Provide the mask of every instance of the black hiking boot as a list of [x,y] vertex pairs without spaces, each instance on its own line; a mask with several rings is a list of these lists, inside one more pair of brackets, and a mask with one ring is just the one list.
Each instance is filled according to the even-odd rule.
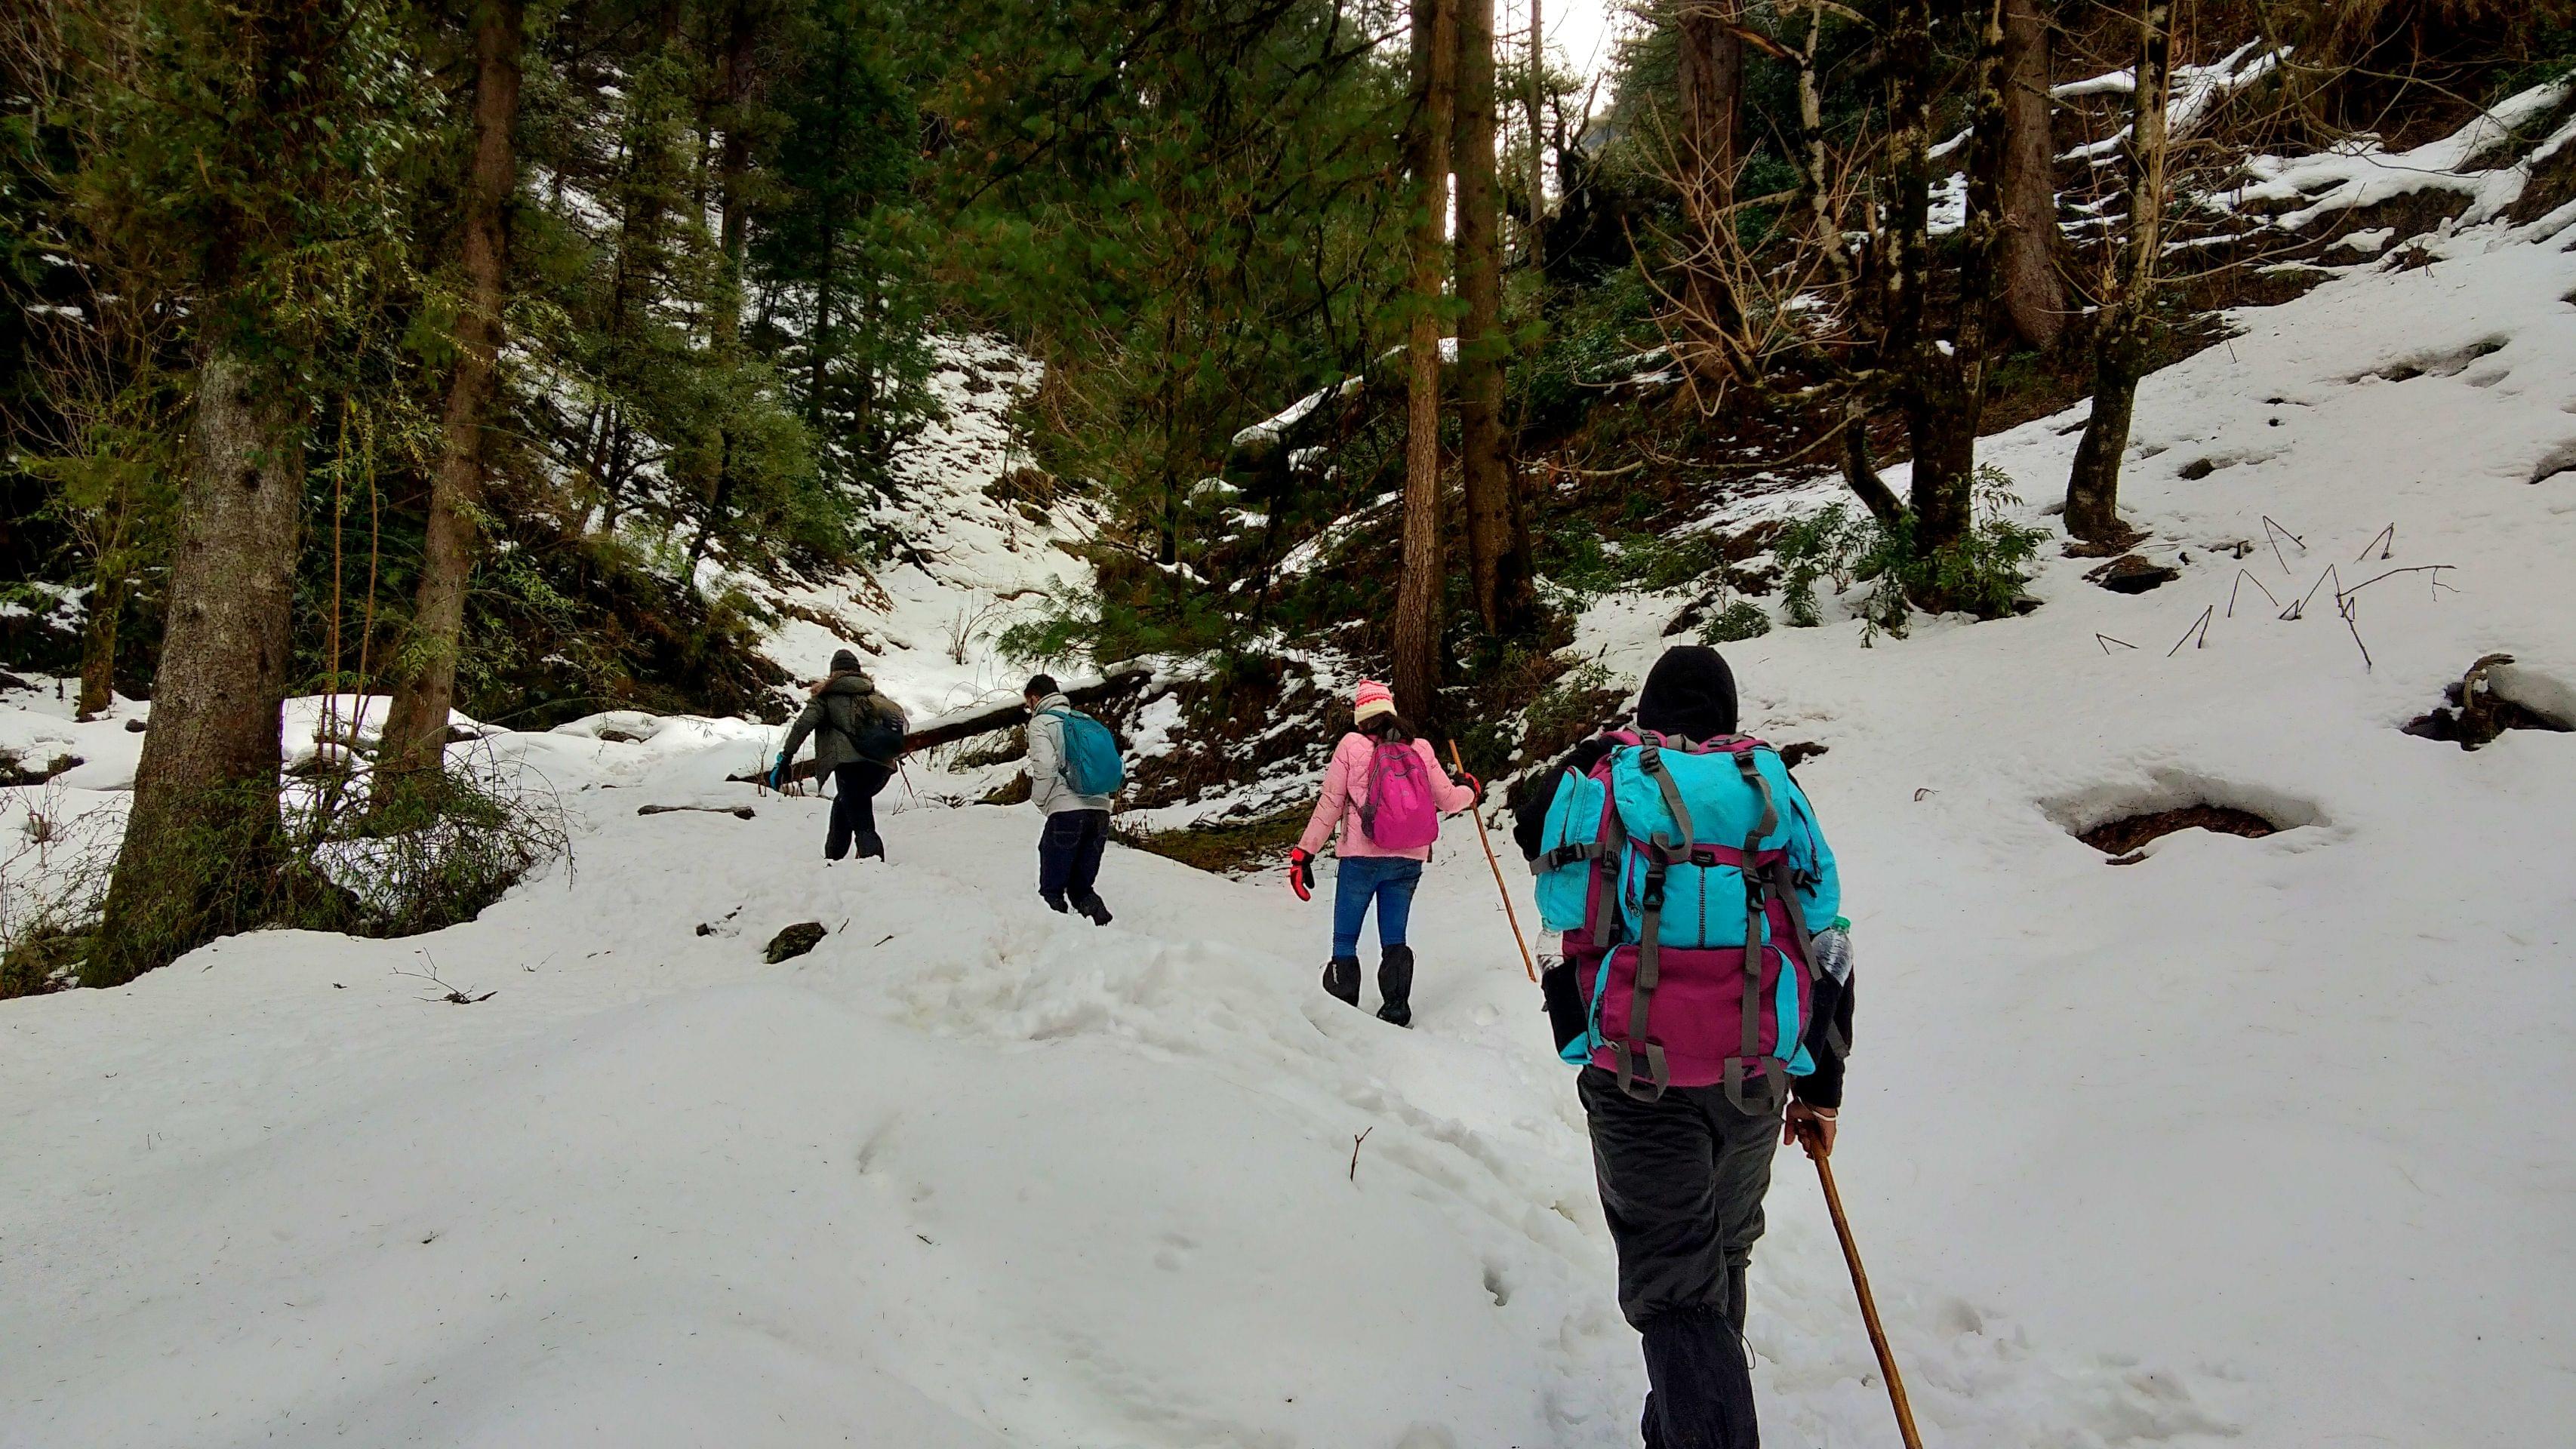
[[1042,900],[1053,911],[1060,914],[1069,913],[1070,907],[1065,898],[1061,895],[1049,896],[1042,895]]
[[1383,948],[1378,978],[1383,1004],[1378,1013],[1379,1019],[1400,1027],[1409,1027],[1412,1019],[1409,1000],[1414,971],[1414,958],[1409,946],[1397,945]]
[[1329,960],[1322,977],[1322,985],[1328,993],[1348,1005],[1357,1007],[1361,980],[1361,967],[1357,957],[1337,956]]
[[1073,905],[1075,911],[1089,919],[1097,926],[1106,926],[1112,922],[1112,914],[1097,894],[1089,894],[1074,900]]

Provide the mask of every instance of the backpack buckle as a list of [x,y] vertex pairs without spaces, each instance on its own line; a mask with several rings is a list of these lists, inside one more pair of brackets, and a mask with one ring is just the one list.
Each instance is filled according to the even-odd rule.
[[[1665,1092],[1669,1079],[1663,1048],[1656,1042],[1622,1040],[1611,1044],[1618,1088],[1626,1095],[1643,1103],[1656,1103]],[[1641,1055],[1646,1069],[1646,1077],[1641,1091],[1636,1068]]]

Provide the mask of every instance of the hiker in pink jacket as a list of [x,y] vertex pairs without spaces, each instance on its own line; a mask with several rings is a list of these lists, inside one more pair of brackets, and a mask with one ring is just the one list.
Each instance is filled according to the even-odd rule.
[[1339,742],[1325,775],[1321,794],[1300,843],[1290,854],[1290,885],[1301,900],[1310,898],[1315,854],[1339,826],[1333,954],[1322,975],[1326,991],[1357,1007],[1360,987],[1359,935],[1372,900],[1376,904],[1381,945],[1379,1018],[1397,1026],[1409,1026],[1414,959],[1405,937],[1411,902],[1438,831],[1439,816],[1465,810],[1482,797],[1481,782],[1451,783],[1429,742],[1421,738],[1397,715],[1391,691],[1382,682],[1363,680],[1353,701],[1353,730]]

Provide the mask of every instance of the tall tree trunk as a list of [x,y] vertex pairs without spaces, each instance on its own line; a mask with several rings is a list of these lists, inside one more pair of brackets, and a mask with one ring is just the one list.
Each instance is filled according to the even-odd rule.
[[95,573],[84,627],[83,648],[76,715],[86,721],[110,707],[113,701],[113,673],[120,618],[130,585],[120,573],[103,569]]
[[2067,311],[2057,266],[2058,240],[2051,88],[2053,67],[2050,22],[2043,0],[2004,0],[2004,123],[2003,194],[2004,222],[2002,286],[2004,308],[2015,330],[2030,344],[2043,350],[2054,346],[2065,327]]
[[[432,483],[410,641],[395,657],[395,684],[377,761],[377,779],[389,787],[432,777],[443,769],[468,580],[477,546],[477,519],[484,482],[484,440],[502,338],[508,215],[517,175],[513,139],[521,88],[525,0],[479,0],[475,22],[474,151],[462,200],[460,261],[467,292],[454,329],[457,357],[442,420],[442,448]],[[380,788],[378,803],[391,803],[402,791]]]
[[1528,134],[1527,180],[1528,194],[1528,228],[1524,252],[1533,271],[1543,270],[1545,216],[1542,108],[1544,65],[1542,0],[1530,0],[1524,95]]
[[[747,239],[748,200],[745,191],[753,153],[748,111],[759,79],[757,71],[760,15],[755,0],[734,0],[720,69],[718,93],[722,139],[717,151],[717,195],[720,214],[718,276],[711,323],[713,350],[719,365],[729,370],[738,361]],[[690,597],[698,595],[700,566],[729,509],[734,489],[735,423],[729,411],[719,424],[718,470],[686,557],[683,584]]]
[[2171,0],[2142,0],[2139,16],[2138,55],[2127,160],[2128,234],[2112,273],[2096,333],[2094,405],[2070,472],[2064,521],[2072,536],[2102,545],[2126,545],[2134,536],[2117,512],[2119,474],[2128,439],[2136,389],[2152,343],[2170,140],[2167,117],[2171,62]]
[[1414,192],[1409,237],[1412,313],[1408,337],[1408,419],[1401,564],[1394,635],[1393,686],[1400,712],[1419,727],[1432,728],[1439,677],[1444,567],[1440,511],[1440,323],[1449,160],[1447,155],[1454,100],[1455,0],[1412,0],[1412,67],[1416,101],[1406,137],[1406,159]]
[[252,898],[274,873],[279,831],[280,708],[284,694],[304,470],[298,394],[226,349],[211,353],[199,374],[190,469],[179,499],[179,538],[169,577],[162,655],[125,832],[108,891],[99,943],[80,973],[84,986],[114,986],[245,923],[225,902]]
[[718,153],[717,195],[720,212],[719,242],[720,272],[712,329],[717,352],[729,357],[739,342],[749,201],[744,188],[751,169],[752,147],[749,107],[759,84],[760,0],[734,0],[719,80],[723,134]]
[[825,435],[825,411],[835,299],[835,282],[837,270],[838,222],[837,209],[827,196],[818,224],[822,239],[820,264],[816,273],[816,295],[813,325],[807,344],[809,356],[808,421],[819,443]]
[[1961,17],[1978,26],[1968,88],[1973,116],[1968,158],[1965,231],[1959,248],[1957,317],[1953,336],[1945,347],[1929,326],[1932,65],[1929,0],[1899,0],[1897,28],[1888,45],[1896,75],[1891,138],[1897,189],[1897,232],[1888,356],[1904,373],[1897,387],[1913,447],[1911,500],[1917,550],[1925,556],[1960,544],[1972,525],[1974,447],[1986,394],[1986,354],[1992,342],[1997,261],[2002,233],[2001,198],[2004,110],[2001,88],[2002,0],[1974,0]]
[[1518,596],[1529,591],[1528,580],[1504,577],[1511,560],[1511,481],[1505,470],[1502,433],[1503,354],[1507,344],[1500,325],[1501,253],[1499,192],[1496,182],[1493,35],[1494,0],[1456,0],[1458,10],[1452,166],[1456,176],[1456,293],[1463,307],[1458,328],[1458,406],[1461,430],[1460,471],[1466,509],[1472,588],[1479,616],[1489,634],[1501,635],[1521,611]]
[[1687,319],[1703,334],[1685,360],[1704,378],[1714,380],[1727,371],[1729,351],[1708,329],[1732,332],[1738,320],[1737,303],[1717,260],[1733,247],[1733,180],[1737,162],[1736,136],[1743,75],[1742,0],[1685,0],[1680,11],[1678,85],[1681,117],[1675,144],[1689,243],[1684,282]]

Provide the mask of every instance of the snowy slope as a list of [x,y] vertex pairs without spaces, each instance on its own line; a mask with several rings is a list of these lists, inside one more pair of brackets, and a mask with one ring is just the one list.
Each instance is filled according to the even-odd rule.
[[[1578,1115],[1472,843],[1453,833],[1416,909],[1419,1031],[1389,1030],[1316,989],[1327,907],[1114,849],[1105,931],[1043,911],[1027,886],[1036,818],[1024,808],[937,809],[892,791],[891,865],[821,865],[821,803],[724,785],[767,734],[715,720],[621,742],[576,728],[483,742],[564,792],[577,857],[466,926],[399,943],[277,933],[225,941],[123,990],[0,1002],[0,1444],[1228,1445],[1598,1449],[1635,1442],[1635,1341],[1618,1321]],[[2576,736],[2517,732],[2474,754],[2398,733],[2481,653],[2514,652],[2506,686],[2531,706],[2576,715],[2576,472],[2576,260],[2549,234],[2453,237],[2429,270],[2351,272],[2145,385],[2128,498],[2182,579],[2136,598],[2104,593],[2052,555],[2031,616],[1862,644],[1848,621],[1733,646],[1753,729],[1831,747],[1801,771],[1841,855],[1867,979],[1839,1174],[1932,1445],[2557,1444],[2576,1409],[2570,1040]],[[1783,1156],[1755,1272],[1752,1340],[1772,1443],[1885,1447],[1896,1440],[1809,1171]],[[2262,841],[2184,832],[2118,869],[2067,833],[2128,809],[2199,802],[2253,807],[2294,828]],[[1605,600],[1580,642],[1633,682],[1679,596]],[[2080,412],[1989,440],[2029,495],[2054,492]],[[2408,574],[2285,622],[2238,570],[2288,604],[2332,563],[2346,588],[2382,569],[2444,563],[2446,591]],[[763,966],[761,942],[803,919],[831,930],[813,955]],[[754,820],[638,805],[751,803]],[[460,1007],[412,972],[494,997]],[[2206,644],[2166,651],[2208,609]]]
[[904,446],[895,463],[902,499],[875,501],[865,524],[895,541],[892,555],[877,565],[808,586],[749,585],[781,617],[764,650],[797,679],[820,679],[835,648],[855,647],[883,689],[917,717],[935,716],[994,699],[1015,699],[1027,675],[999,657],[994,644],[1007,625],[1038,610],[1051,594],[1089,590],[1091,568],[1070,550],[1098,530],[1097,510],[1075,498],[1017,499],[995,484],[1032,461],[1012,440],[1008,411],[1038,383],[1039,365],[995,338],[968,336],[940,339],[931,389],[946,415]]

